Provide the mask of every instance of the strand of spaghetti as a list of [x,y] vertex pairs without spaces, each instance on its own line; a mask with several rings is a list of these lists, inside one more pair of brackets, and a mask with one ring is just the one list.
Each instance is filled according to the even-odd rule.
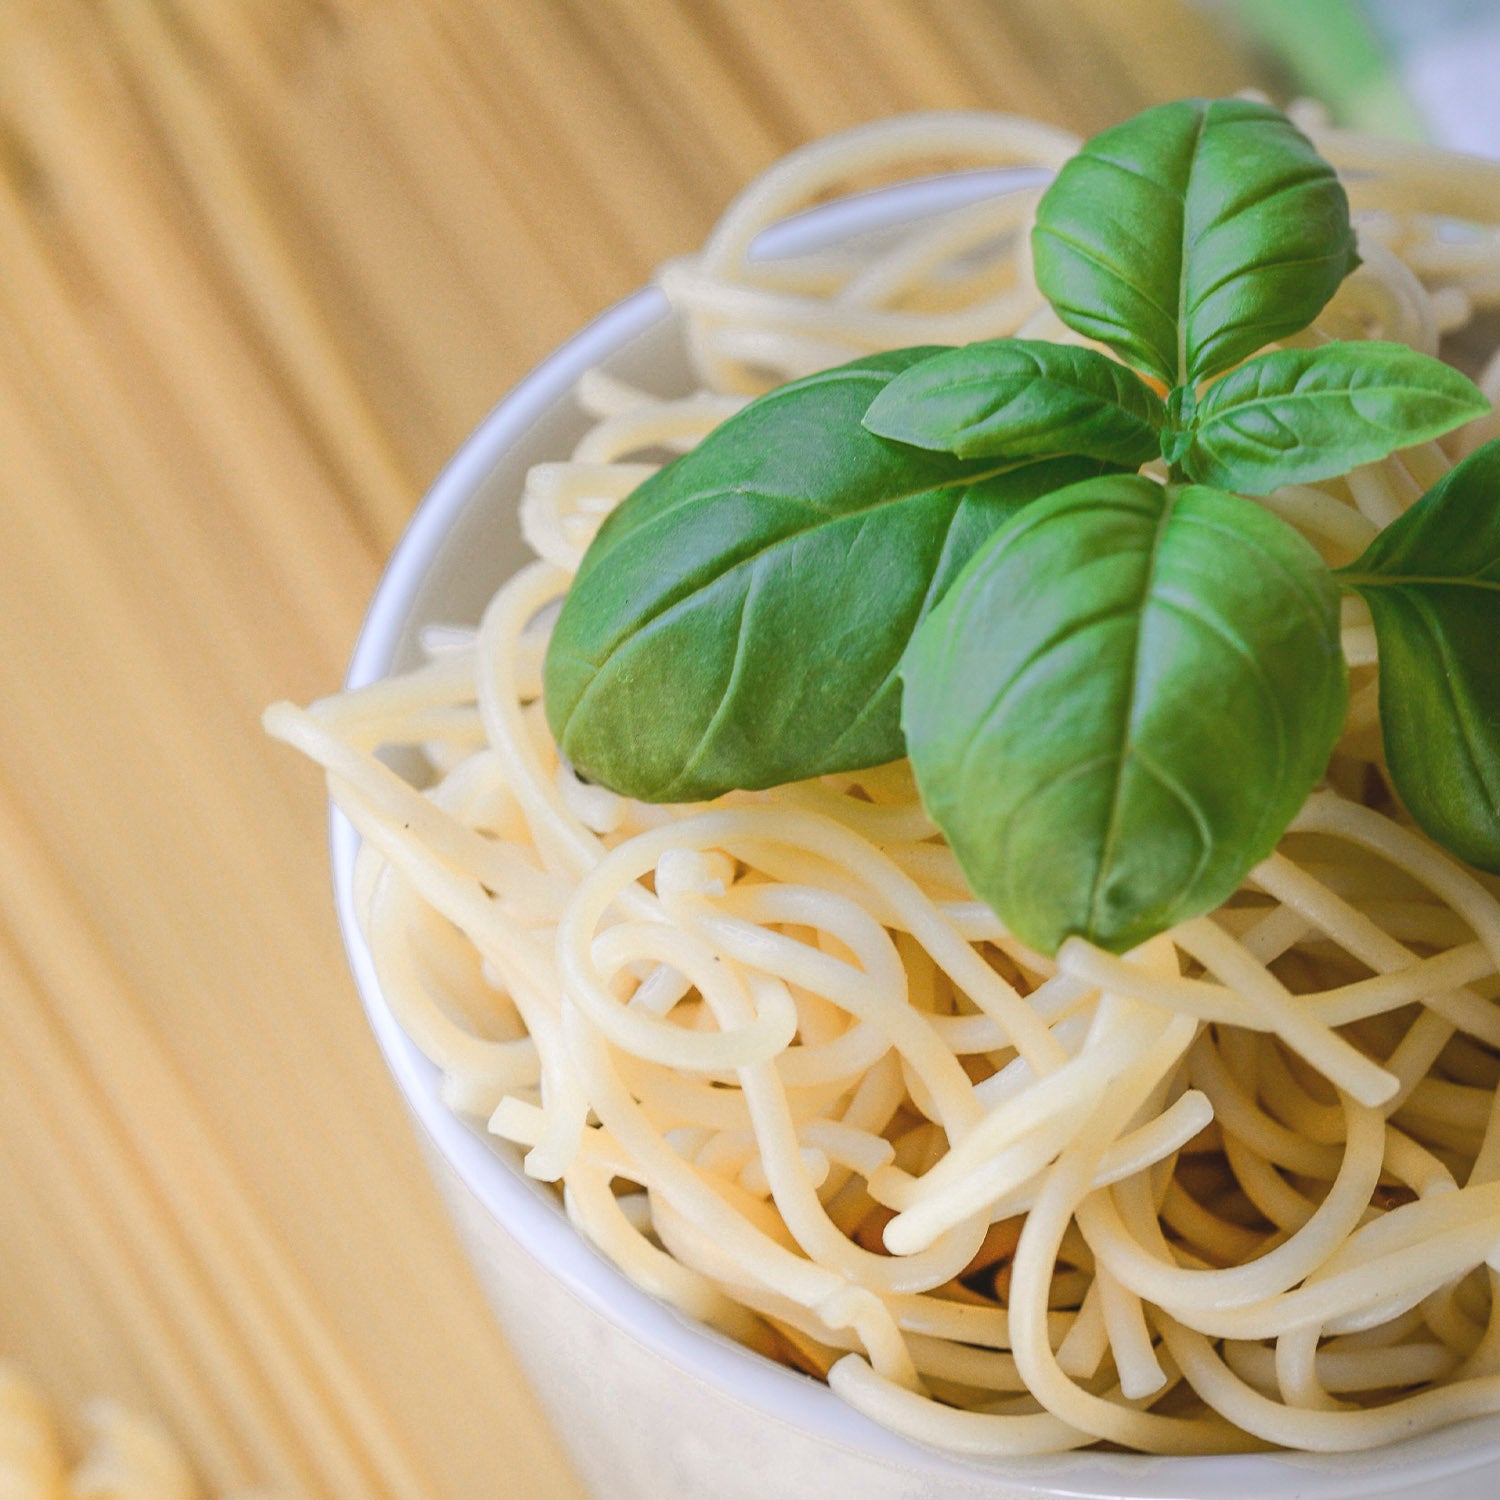
[[1180,976],[1159,976],[1151,973],[1078,937],[1068,937],[1058,949],[1059,970],[1068,977],[1094,987],[1139,1000],[1148,1000],[1204,1021],[1254,1028],[1259,1016],[1253,1005],[1232,988],[1208,981]]
[[1358,243],[1362,262],[1344,281],[1314,325],[1318,331],[1335,337],[1374,338],[1400,342],[1432,357],[1437,356],[1439,332],[1432,299],[1422,284],[1403,261],[1370,235],[1360,234]]
[[[549,564],[540,561],[523,569],[498,591],[485,612],[479,633],[477,699],[490,745],[502,760],[506,780],[517,800],[539,851],[554,850],[573,876],[581,874],[598,862],[602,846],[598,838],[568,811],[541,761],[522,717],[516,673],[514,644],[536,613],[566,590],[567,576]],[[620,893],[625,912],[649,920],[654,914],[654,903],[644,890],[634,889]]]
[[898,803],[873,803],[856,799],[818,782],[803,782],[776,789],[777,805],[790,808],[800,808],[830,817],[877,844],[886,845],[924,842],[938,835],[938,830],[913,790],[910,798]]
[[267,732],[300,750],[344,785],[358,792],[374,815],[409,831],[413,844],[418,844],[463,874],[500,893],[523,888],[537,873],[517,852],[485,839],[453,818],[372,755],[361,754],[321,725],[310,713],[288,703],[276,703],[266,710],[262,718]]
[[1461,915],[1488,950],[1496,966],[1500,970],[1500,901],[1454,860],[1415,833],[1392,820],[1328,791],[1312,795],[1291,825],[1292,830],[1337,834],[1382,856],[1420,882]]
[[996,1392],[1025,1393],[1025,1387],[1012,1355],[999,1351],[977,1349],[909,1332],[905,1337],[919,1374],[965,1385],[989,1395]]
[[1077,150],[1078,141],[1067,133],[1025,118],[974,111],[940,111],[869,122],[825,137],[789,153],[735,197],[702,247],[703,266],[717,274],[748,263],[751,243],[761,228],[822,195],[830,185],[862,172],[889,169],[894,164],[946,159],[995,166],[1023,165],[1057,169]]
[[1109,1344],[1120,1380],[1121,1394],[1128,1399],[1143,1399],[1161,1391],[1168,1378],[1157,1357],[1141,1300],[1118,1282],[1104,1265],[1096,1268],[1096,1284],[1099,1290],[1100,1305]]
[[[1424,1003],[1454,1025],[1493,1045],[1500,1045],[1500,1010],[1465,988],[1474,981],[1497,973],[1494,960],[1484,945],[1470,941],[1424,960],[1408,953],[1406,961],[1375,978],[1295,996],[1321,1023],[1331,1028],[1415,1002]],[[1233,989],[1209,981],[1182,977],[1150,979],[1126,961],[1073,937],[1059,951],[1059,964],[1066,973],[1100,987],[1142,998],[1149,997],[1201,1019],[1257,1030],[1266,1028],[1259,1011]],[[1333,909],[1306,899],[1299,908],[1284,907],[1294,917],[1312,909],[1329,913]],[[1313,897],[1317,896],[1305,872],[1299,872],[1299,885]],[[1249,934],[1242,945],[1250,949]]]
[[1453,464],[1438,441],[1430,440],[1401,450],[1400,460],[1423,491],[1437,484],[1451,471]]
[[[887,1304],[903,1330],[989,1348],[1006,1349],[1010,1347],[1009,1316],[1005,1308],[990,1304],[968,1303],[930,1296],[908,1297],[898,1295],[887,1299]],[[1077,1315],[1070,1312],[1048,1311],[1049,1340],[1061,1341]]]
[[574,451],[573,463],[584,464],[618,463],[623,455],[661,446],[689,448],[742,405],[737,399],[694,396],[674,401],[663,401],[607,418],[591,429],[579,442]]
[[714,357],[741,368],[759,371],[775,377],[771,384],[801,379],[869,352],[869,341],[835,331],[822,338],[797,334],[784,327],[727,324],[713,331],[712,342]]
[[1335,1085],[1365,1106],[1374,1107],[1393,1097],[1399,1086],[1398,1080],[1331,1029],[1309,1015],[1294,996],[1240,944],[1207,918],[1194,918],[1172,930],[1173,940],[1185,951],[1246,997],[1256,1008],[1265,1012],[1271,1029]]
[[911,1440],[972,1457],[997,1457],[1059,1453],[1087,1445],[1092,1440],[1088,1434],[1070,1427],[1056,1416],[1048,1412],[1010,1415],[963,1411],[940,1406],[883,1377],[858,1355],[847,1355],[832,1367],[827,1378],[831,1388],[856,1410]]
[[1500,1206],[1500,1183],[1430,1194],[1367,1220],[1308,1277],[1307,1286],[1313,1286],[1376,1257],[1420,1247],[1427,1240],[1454,1227],[1471,1227],[1475,1219],[1492,1218]]
[[[518,512],[522,538],[538,557],[570,575],[575,574],[604,514],[659,468],[657,464],[617,462],[585,463],[574,461],[533,465],[527,474]],[[581,512],[585,502],[593,512],[585,517]]]
[[1029,297],[1028,311],[1041,300],[1034,290],[1026,240],[1041,190],[1037,188],[1016,190],[988,198],[936,218],[930,226],[918,226],[884,254],[875,257],[849,277],[835,294],[838,301],[867,305],[888,305],[921,289],[922,279],[956,258],[970,254],[1006,231],[1019,236],[1011,275]]
[[[1500,1203],[1487,1186],[1418,1200],[1365,1225],[1359,1234],[1366,1235],[1403,1215],[1407,1216],[1384,1243],[1352,1237],[1340,1250],[1339,1268],[1331,1272],[1324,1266],[1303,1286],[1248,1304],[1204,1305],[1200,1297],[1142,1295],[1189,1326],[1218,1337],[1273,1338],[1292,1328],[1312,1323],[1332,1333],[1351,1332],[1387,1318],[1419,1302],[1437,1288],[1483,1263],[1500,1242]],[[1117,1239],[1105,1233],[1103,1259],[1126,1284],[1150,1278],[1140,1275],[1145,1254],[1132,1255],[1122,1236]],[[1085,1229],[1092,1239],[1107,1220],[1108,1208]],[[1209,1271],[1186,1273],[1204,1278],[1231,1273]],[[1249,1272],[1253,1265],[1233,1269]]]
[[[516,1096],[509,1096],[498,1106],[488,1124],[489,1130],[499,1138],[518,1145],[533,1146],[542,1141],[547,1125],[547,1111]],[[577,1159],[605,1174],[608,1180],[619,1179],[638,1180],[632,1175],[637,1169],[635,1163],[606,1129],[591,1124],[585,1132],[579,1147]]]
[[1259,1155],[1231,1130],[1223,1130],[1222,1137],[1224,1158],[1237,1186],[1259,1214],[1285,1236],[1293,1235],[1310,1221],[1315,1211],[1314,1200],[1295,1187],[1263,1157]]
[[1316,1355],[1322,1331],[1316,1324],[1307,1324],[1287,1331],[1278,1337],[1274,1345],[1273,1362],[1277,1387],[1286,1406],[1316,1410],[1331,1410],[1347,1409],[1348,1404],[1335,1399],[1324,1386],[1317,1367]]
[[588,1102],[566,1060],[555,1013],[555,988],[545,956],[536,950],[532,935],[507,923],[480,885],[435,862],[409,834],[383,821],[379,812],[367,806],[359,793],[334,781],[333,788],[339,804],[361,837],[396,868],[420,896],[467,935],[481,955],[507,977],[509,992],[521,1013],[538,1054],[549,1123],[548,1133],[526,1158],[527,1172],[543,1181],[560,1178],[576,1150],[588,1117]]
[[1382,529],[1395,521],[1404,513],[1405,507],[1383,467],[1378,462],[1354,468],[1345,479],[1360,513],[1375,526]]
[[1343,1154],[1332,1145],[1313,1143],[1262,1111],[1251,1094],[1253,1080],[1241,1087],[1209,1035],[1202,1037],[1189,1058],[1189,1078],[1207,1096],[1222,1130],[1248,1145],[1265,1160],[1313,1178],[1330,1181],[1335,1177]]
[[[1308,1092],[1307,1085],[1310,1081],[1304,1070],[1293,1070],[1289,1057],[1281,1048],[1262,1042],[1256,1053],[1256,1066],[1260,1081],[1258,1092],[1262,1106],[1276,1118],[1316,1143],[1340,1145],[1345,1141],[1346,1125],[1342,1105],[1322,1103]],[[1234,1032],[1220,1032],[1220,1045],[1227,1051]]]
[[[1306,917],[1359,960],[1380,973],[1396,974],[1418,965],[1419,957],[1352,905],[1282,855],[1274,853],[1250,873],[1255,883]],[[1422,1002],[1457,1028],[1474,1027],[1476,1035],[1493,1036],[1500,1011],[1465,985],[1456,985],[1453,989],[1423,996]],[[1481,931],[1471,920],[1495,971],[1500,931]],[[1482,919],[1488,915],[1480,902],[1473,903],[1474,915]],[[1494,903],[1475,883],[1483,902]],[[1470,912],[1460,912],[1469,921]]]
[[853,1287],[834,1272],[798,1257],[748,1224],[691,1167],[667,1147],[661,1135],[646,1120],[620,1082],[598,1033],[590,1028],[578,1010],[570,1008],[563,1013],[571,1057],[586,1080],[588,1096],[600,1120],[638,1163],[652,1193],[659,1193],[764,1286],[816,1312],[832,1328],[853,1327],[872,1354],[881,1356],[887,1372],[904,1384],[915,1385],[916,1375],[882,1304],[872,1293]]
[[964,1171],[934,1186],[931,1172],[915,1178],[892,1166],[870,1180],[869,1189],[876,1201],[897,1211],[894,1240],[888,1230],[884,1241],[896,1254],[911,1254],[909,1247],[925,1242],[928,1237],[979,1212],[996,1219],[1008,1216],[1015,1193],[1028,1186],[1076,1134],[1077,1120],[1071,1113],[1057,1110],[1035,1121],[1034,1127],[1014,1142],[982,1154]]
[[[1013,1360],[1008,1354],[969,1347],[919,1335],[906,1335],[904,1340],[918,1374],[924,1378],[971,1386],[986,1391],[1022,1391]],[[799,1305],[756,1288],[738,1287],[736,1293],[744,1298],[744,1304],[776,1324],[794,1329],[832,1354],[856,1351],[859,1346],[858,1339],[841,1330],[832,1330]],[[674,1220],[670,1236],[675,1243],[682,1244],[683,1223]]]
[[[1108,1334],[1103,1319],[1097,1276],[1090,1281],[1078,1311],[1078,1316],[1062,1342],[1056,1349],[1056,1361],[1060,1369],[1075,1380],[1088,1380],[1096,1376],[1105,1356],[1109,1351]],[[1012,1301],[1016,1295],[1013,1281],[1011,1292]],[[1057,1281],[1054,1275],[1052,1289]]]
[[875,1254],[847,1240],[829,1220],[801,1162],[796,1128],[789,1116],[773,1064],[740,1070],[741,1085],[746,1093],[765,1171],[777,1208],[796,1241],[811,1258],[835,1270],[852,1283],[879,1293],[918,1293],[955,1280],[973,1258],[989,1225],[981,1218],[956,1227],[919,1254],[898,1258]]
[[[1091,1186],[1101,1189],[1143,1171],[1182,1149],[1213,1121],[1212,1105],[1202,1093],[1189,1089],[1157,1117],[1123,1135],[1106,1149]],[[914,1191],[921,1180],[892,1167],[881,1168],[870,1184],[871,1193],[881,1205],[901,1210],[914,1202]],[[988,1163],[976,1170],[976,1191],[987,1198],[991,1219],[1028,1212],[1035,1198],[1036,1174],[1000,1198],[985,1193],[985,1173],[990,1169]],[[1056,1152],[1047,1152],[1043,1142],[1039,1151],[1044,1166]]]
[[1399,1080],[1398,1090],[1385,1107],[1389,1116],[1410,1106],[1421,1107],[1422,1101],[1415,1097],[1425,1090],[1447,1087],[1436,1080],[1426,1078],[1455,1032],[1455,1028],[1432,1010],[1422,1010],[1388,1057],[1384,1066]]
[[1158,1211],[1160,1218],[1184,1248],[1184,1252],[1203,1265],[1250,1260],[1267,1248],[1267,1235],[1247,1228],[1216,1215],[1193,1198],[1178,1180],[1174,1178],[1168,1183]]
[[1145,1054],[1153,1039],[1149,1023],[1133,1016],[1110,1028],[1107,1042],[1103,1036],[1024,1093],[994,1109],[917,1183],[914,1203],[900,1212],[886,1228],[885,1243],[894,1254],[905,1254],[922,1245],[972,1209],[969,1174],[986,1166],[1002,1149],[1037,1131],[1046,1122],[1062,1115],[1075,1122],[1080,1106],[1091,1108]]
[[1309,133],[1317,149],[1346,177],[1351,203],[1356,209],[1387,208],[1397,212],[1415,210],[1431,215],[1446,215],[1483,224],[1495,224],[1500,196],[1500,167],[1491,161],[1417,143],[1398,141],[1345,129],[1314,127]]
[[1331,1412],[1291,1409],[1267,1398],[1237,1377],[1215,1352],[1209,1339],[1163,1313],[1156,1320],[1168,1349],[1195,1391],[1239,1428],[1271,1443],[1322,1452],[1348,1452],[1389,1441],[1393,1430],[1411,1437],[1453,1422],[1492,1411],[1500,1400],[1500,1376],[1464,1381],[1405,1396],[1374,1409]]
[[976,337],[999,337],[1017,329],[1034,304],[1031,297],[1021,292],[1004,292],[978,305],[942,312],[854,308],[748,284],[722,281],[703,271],[700,262],[672,262],[661,268],[656,282],[672,304],[691,316],[738,320],[766,330],[812,330],[819,335],[848,342],[851,353],[917,344],[972,341]]
[[1378,527],[1358,510],[1315,486],[1288,484],[1261,498],[1259,502],[1312,538],[1323,538],[1345,554],[1338,560],[1348,561],[1360,555],[1378,533]]
[[[726,1088],[688,1078],[622,1051],[617,1055],[620,1074],[640,1102],[649,1110],[688,1124],[711,1130],[750,1130],[752,1123],[748,1108],[739,1088]],[[850,1092],[847,1082],[837,1081],[825,1084],[787,1089],[788,1105],[799,1125],[823,1116]],[[733,1069],[725,1075],[733,1079]]]
[[864,1073],[890,1051],[890,1043],[885,1034],[871,1022],[861,1021],[831,1040],[820,1043],[802,1043],[788,1048],[776,1058],[776,1064],[784,1082],[790,1085],[804,1085],[822,1082],[851,1082]]
[[[1371,1349],[1319,1349],[1316,1356],[1316,1379],[1324,1390],[1333,1394],[1352,1394],[1403,1386],[1416,1386],[1444,1379],[1458,1369],[1459,1359],[1441,1343],[1424,1342]],[[1220,1354],[1227,1366],[1249,1385],[1269,1389],[1274,1387],[1276,1378],[1273,1352],[1256,1343],[1226,1340]]]
[[603,1173],[579,1161],[568,1172],[564,1201],[570,1217],[594,1244],[624,1270],[637,1285],[687,1314],[742,1339],[749,1334],[751,1321],[744,1309],[708,1280],[656,1247],[629,1222]]
[[1491,1003],[1464,991],[1467,985],[1497,973],[1493,959],[1481,943],[1471,941],[1425,959],[1419,958],[1379,976],[1301,997],[1330,1026],[1339,1026],[1419,1001],[1429,1006],[1447,1021],[1472,1033],[1490,1045],[1500,1045],[1500,1014]]
[[1500,1090],[1497,1090],[1491,1108],[1490,1117],[1488,1121],[1468,1179],[1469,1184],[1486,1182],[1500,1178]]
[[[967,1075],[931,1018],[908,1003],[906,972],[886,932],[862,910],[830,894],[803,887],[753,887],[739,892],[735,906],[744,916],[719,916],[708,902],[679,896],[674,902],[662,888],[660,873],[668,866],[666,856],[658,865],[658,891],[669,914],[705,937],[717,951],[760,973],[773,975],[826,998],[860,1020],[876,1027],[923,1081],[951,1138],[962,1138],[982,1115]],[[793,923],[834,935],[855,955],[856,965],[832,957],[760,924]]]
[[1460,1280],[1438,1287],[1420,1303],[1425,1325],[1460,1360],[1469,1358],[1482,1342],[1491,1309],[1487,1303],[1483,1310],[1483,1318],[1472,1316],[1462,1307],[1460,1293],[1464,1283]]
[[1131,1179],[1106,1193],[1092,1195],[1078,1206],[1078,1223],[1095,1254],[1120,1282],[1148,1302],[1182,1313],[1185,1309],[1219,1312],[1258,1305],[1296,1285],[1325,1261],[1356,1227],[1377,1184],[1383,1156],[1383,1122],[1378,1113],[1345,1099],[1348,1146],[1337,1177],[1316,1212],[1298,1232],[1254,1262],[1212,1270],[1185,1270],[1173,1265],[1158,1226],[1151,1236],[1155,1253],[1128,1231],[1119,1204],[1130,1206],[1132,1226],[1156,1225],[1155,1215],[1140,1199],[1141,1179]]
[[[1011,1355],[917,1334],[906,1334],[904,1339],[918,1373],[926,1380],[943,1381],[989,1392],[1024,1392]],[[858,1340],[841,1331],[833,1331],[796,1304],[753,1289],[742,1290],[746,1305],[779,1325],[788,1326],[813,1339],[832,1354],[858,1350]]]
[[[1215,1423],[1160,1415],[1138,1410],[1086,1391],[1065,1374],[1046,1336],[1045,1321],[1037,1313],[1046,1306],[1046,1293],[1067,1226],[1091,1191],[1091,1181],[1106,1144],[1118,1130],[1121,1115],[1128,1119],[1147,1099],[1194,1039],[1197,1025],[1191,1019],[1156,1010],[1157,1034],[1147,1055],[1119,1083],[1113,1097],[1096,1106],[1076,1138],[1053,1169],[1022,1230],[1013,1265],[1011,1287],[1011,1328],[1015,1358],[1029,1390],[1062,1419],[1099,1437],[1161,1452],[1197,1452]],[[1140,1002],[1112,999],[1109,1005],[1140,1008]]]
[[620,884],[640,878],[670,847],[721,848],[749,836],[784,842],[848,867],[863,885],[877,893],[956,984],[1004,1027],[1013,1044],[1037,1068],[1060,1065],[1064,1056],[1049,1031],[1015,992],[944,920],[918,886],[898,870],[884,854],[833,821],[818,815],[764,808],[725,808],[689,815],[668,826],[643,833],[615,849],[583,883],[558,933],[560,964],[568,973],[586,934],[594,929]]
[[421,666],[398,677],[386,678],[315,701],[306,709],[310,715],[347,740],[386,730],[386,734],[366,747],[371,749],[423,710],[452,707],[455,703],[473,702],[474,692],[475,654],[472,648],[441,653]]
[[494,1092],[493,1109],[505,1093],[535,1085],[541,1073],[536,1043],[530,1036],[511,1042],[487,1041],[458,1026],[437,1004],[419,972],[409,927],[417,897],[389,865],[378,880],[370,912],[370,946],[385,997],[400,1025],[432,1061],[449,1074],[459,1075]]

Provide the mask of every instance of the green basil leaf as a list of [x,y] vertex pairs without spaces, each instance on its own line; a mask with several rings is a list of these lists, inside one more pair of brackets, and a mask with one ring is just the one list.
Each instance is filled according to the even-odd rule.
[[882,436],[919,447],[951,452],[961,457],[1018,459],[1069,453],[1085,455],[1134,469],[1158,454],[1164,404],[1131,370],[1093,350],[1042,341],[1002,339],[976,343],[936,355],[901,373],[878,395],[863,419],[866,428]]
[[1172,386],[1196,383],[1310,323],[1358,261],[1346,196],[1333,170],[1286,117],[1267,105],[1236,99],[1182,101],[1153,108],[1091,139],[1063,168],[1040,202],[1033,240],[1037,284],[1064,322]]
[[1479,387],[1448,365],[1393,342],[1336,342],[1314,349],[1290,349],[1263,354],[1221,377],[1201,395],[1183,465],[1193,479],[1249,494],[1265,494],[1283,484],[1310,482],[1347,473],[1351,468],[1380,459],[1396,449],[1434,438],[1491,409]]
[[1381,724],[1387,764],[1397,792],[1417,822],[1434,839],[1472,865],[1500,873],[1500,439],[1484,445],[1459,464],[1408,511],[1380,533],[1359,559],[1338,573],[1340,581],[1359,592],[1371,609],[1379,644]]
[[902,666],[904,727],[922,801],[947,836],[973,888],[1024,941],[1050,954],[1072,933],[1118,952],[1224,901],[1275,843],[1322,774],[1343,722],[1347,693],[1339,633],[1338,590],[1329,571],[1299,534],[1254,502],[1201,486],[1163,487],[1143,477],[1121,476],[1083,483],[1031,506],[987,542],[915,635]]
[[563,752],[582,774],[619,792],[649,801],[690,801],[888,761],[903,755],[896,666],[912,630],[979,545],[1025,503],[1103,469],[1097,461],[1066,458],[1009,469],[895,445],[864,431],[859,419],[893,374],[936,351],[919,348],[872,356],[782,387],[754,402],[642,485],[611,514],[587,553],[554,627],[545,665],[544,694],[548,721]]

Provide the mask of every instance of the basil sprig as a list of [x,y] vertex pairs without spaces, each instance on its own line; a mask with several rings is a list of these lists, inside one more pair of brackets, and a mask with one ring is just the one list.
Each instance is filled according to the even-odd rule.
[[[1447,431],[1489,409],[1479,390],[1447,366],[1395,344],[1360,343],[1255,352],[1308,326],[1357,262],[1346,199],[1333,171],[1284,117],[1262,104],[1194,100],[1154,109],[1090,141],[1042,198],[1033,243],[1038,284],[1066,324],[1118,354],[1018,338],[870,356],[771,391],[638,488],[601,527],[557,619],[543,676],[548,721],[564,754],[584,776],[646,801],[692,801],[910,756],[921,794],[976,890],[1026,942],[1050,952],[1072,932],[1119,951],[1223,900],[1270,849],[1324,770],[1343,721],[1346,692],[1336,612],[1340,584],[1368,599],[1379,637],[1385,750],[1396,789],[1426,830],[1469,861],[1500,869],[1500,722],[1500,443],[1479,451],[1337,577],[1292,529],[1244,496],[1329,477]],[[1170,467],[1168,485],[1127,472],[1160,458]]]
[[[1489,410],[1481,391],[1451,367],[1397,344],[1355,342],[1268,353],[1238,364],[1265,344],[1307,327],[1358,261],[1345,193],[1332,169],[1287,119],[1271,107],[1243,100],[1190,100],[1157,107],[1093,138],[1062,170],[1039,204],[1033,242],[1037,283],[1067,326],[1109,346],[1133,369],[1110,365],[1102,356],[1019,340],[994,340],[939,354],[911,368],[885,390],[864,419],[871,429],[890,438],[956,453],[1016,451],[1101,453],[1136,466],[1160,454],[1178,475],[1249,494],[1334,476],[1436,436]],[[1135,371],[1169,387],[1164,405]],[[1028,363],[1040,378],[1024,384]]]

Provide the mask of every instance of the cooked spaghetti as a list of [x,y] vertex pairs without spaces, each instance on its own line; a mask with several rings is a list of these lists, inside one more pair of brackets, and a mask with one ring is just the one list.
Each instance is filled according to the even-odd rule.
[[[559,1187],[572,1221],[638,1285],[765,1354],[820,1376],[856,1408],[923,1443],[976,1455],[1040,1453],[1105,1441],[1148,1452],[1363,1448],[1500,1408],[1500,899],[1500,884],[1459,864],[1414,830],[1383,792],[1371,617],[1357,599],[1343,604],[1352,703],[1326,782],[1232,901],[1119,959],[1072,938],[1053,960],[1025,948],[972,896],[901,763],[691,806],[645,806],[578,780],[557,755],[538,701],[548,622],[602,517],[660,464],[769,386],[878,348],[1018,335],[1076,342],[1032,284],[1027,233],[1041,187],[1003,192],[896,233],[786,261],[751,257],[760,230],[854,180],[950,166],[1058,167],[1078,143],[1032,122],[977,114],[918,116],[867,126],[794,153],[740,195],[698,256],[666,266],[659,281],[682,316],[703,392],[662,400],[596,373],[577,392],[597,423],[567,460],[534,468],[522,500],[523,529],[538,558],[499,590],[476,634],[436,633],[420,670],[300,709],[278,704],[266,725],[326,768],[333,797],[361,834],[358,910],[392,1012],[444,1075],[448,1103],[524,1150],[525,1171]],[[1320,149],[1346,176],[1363,262],[1300,342],[1381,337],[1430,353],[1500,302],[1500,167],[1328,130],[1303,116]],[[1500,425],[1494,416],[1332,482],[1279,489],[1265,502],[1338,565]],[[420,746],[432,775],[419,791],[375,756],[383,745]],[[1490,360],[1480,384],[1500,394],[1500,360]]]

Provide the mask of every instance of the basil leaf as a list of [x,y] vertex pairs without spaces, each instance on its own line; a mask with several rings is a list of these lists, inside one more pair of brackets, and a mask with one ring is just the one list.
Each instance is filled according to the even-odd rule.
[[563,752],[582,774],[624,794],[651,801],[686,801],[889,761],[904,754],[895,668],[912,630],[981,543],[1016,511],[1045,493],[1102,471],[1098,461],[1070,458],[1008,469],[894,445],[863,430],[859,419],[893,374],[935,351],[918,348],[877,355],[789,384],[757,400],[638,488],[610,515],[587,554],[555,624],[544,669],[547,720]]
[[904,371],[878,395],[863,419],[867,430],[918,447],[947,451],[963,457],[1023,458],[1071,452],[1134,469],[1158,454],[1164,404],[1131,370],[1093,350],[1040,341],[1001,338],[943,352]]
[[1190,441],[1181,461],[1191,478],[1250,494],[1264,494],[1284,484],[1309,482],[1347,473],[1350,468],[1380,459],[1396,449],[1431,439],[1489,411],[1489,402],[1470,380],[1444,363],[1395,342],[1352,342],[1265,353],[1223,376],[1200,396]]
[[1459,464],[1408,511],[1380,533],[1361,557],[1338,573],[1341,582],[1359,592],[1371,609],[1379,644],[1381,724],[1387,764],[1397,792],[1417,822],[1434,839],[1472,865],[1500,872],[1500,439],[1484,445]]
[[1273,846],[1323,772],[1343,722],[1346,698],[1336,585],[1314,550],[1290,527],[1251,501],[1200,486],[1162,487],[1141,476],[1084,482],[1031,507],[990,539],[915,635],[902,666],[904,727],[922,801],[946,834],[973,888],[1022,940],[1050,954],[1071,933],[1120,952],[1225,900]]
[[1063,168],[1040,202],[1033,240],[1037,284],[1067,326],[1114,348],[1126,361],[1173,385],[1196,383],[1310,323],[1358,261],[1345,193],[1332,169],[1285,116],[1268,106],[1238,99],[1197,100],[1160,105],[1092,138]]

